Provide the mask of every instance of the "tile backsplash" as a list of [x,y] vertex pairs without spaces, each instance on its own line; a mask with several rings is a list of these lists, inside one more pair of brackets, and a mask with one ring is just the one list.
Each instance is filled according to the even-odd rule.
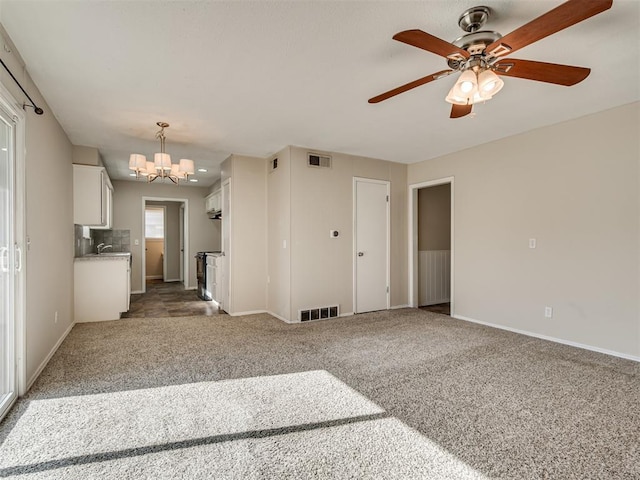
[[130,230],[89,230],[89,234],[87,239],[87,228],[80,225],[74,225],[74,257],[80,257],[89,253],[97,253],[97,245],[101,243],[113,246],[106,252],[130,252]]

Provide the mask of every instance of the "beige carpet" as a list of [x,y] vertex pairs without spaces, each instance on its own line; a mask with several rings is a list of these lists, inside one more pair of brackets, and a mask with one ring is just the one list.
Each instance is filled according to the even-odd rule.
[[0,425],[0,478],[237,478],[241,479],[368,478],[429,479],[640,478],[640,366],[636,363],[464,322],[421,310],[407,309],[291,326],[266,315],[139,319],[76,325],[32,389]]

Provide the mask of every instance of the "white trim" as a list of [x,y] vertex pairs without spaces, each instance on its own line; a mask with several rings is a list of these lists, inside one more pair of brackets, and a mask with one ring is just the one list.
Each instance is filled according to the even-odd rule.
[[[230,315],[234,306],[233,298],[232,279],[233,274],[232,261],[232,255],[233,251],[232,242],[233,242],[232,235],[233,229],[232,222],[233,218],[232,211],[232,178],[230,177],[221,183],[220,189],[221,191],[221,208],[224,202],[224,193],[225,185],[228,191],[227,196],[227,212],[222,212],[223,218],[221,225],[221,250],[225,257],[222,261],[225,268],[223,268],[223,277],[226,288],[226,292],[222,300],[226,300],[227,304],[223,306]],[[225,237],[224,227],[225,223],[228,227],[228,251],[225,251],[224,239]]]
[[357,223],[357,182],[386,185],[386,193],[388,200],[386,204],[386,281],[387,288],[386,297],[386,310],[390,309],[391,286],[390,281],[391,276],[390,267],[391,245],[391,234],[390,215],[391,193],[390,188],[391,182],[387,180],[380,180],[354,176],[352,184],[352,195],[353,199],[352,206],[353,227],[352,239],[353,245],[352,250],[353,254],[352,293],[353,311],[357,313],[368,313],[366,312],[356,312],[357,308],[357,237],[356,233]]
[[283,317],[270,311],[268,311],[264,312],[274,317],[279,320],[280,320],[288,324],[300,323],[302,322],[294,321],[290,321]]
[[[182,261],[184,264],[184,282],[185,290],[195,289],[197,287],[188,287],[189,271],[189,267],[188,256],[190,251],[189,242],[189,200],[185,198],[161,197],[141,196],[142,203],[141,222],[141,265],[142,293],[146,292],[146,259],[145,250],[146,246],[145,231],[145,210],[147,201],[168,202],[174,202],[184,204],[184,216],[183,221],[184,227],[183,250]],[[166,220],[165,222],[165,240],[166,238]],[[166,263],[166,254],[164,260]]]
[[396,309],[410,308],[412,307],[408,304],[403,304],[405,305],[401,305],[391,306],[390,308],[391,310]]
[[353,316],[356,314],[353,312],[347,312],[339,314],[338,318],[343,317]]
[[137,290],[135,291],[131,291],[131,294],[141,294],[145,293],[145,292],[141,290]]
[[613,351],[605,349],[558,338],[518,329],[488,322],[478,320],[468,317],[460,315],[451,316],[452,318],[482,325],[523,335],[557,343],[600,353],[633,361],[640,362],[640,357]]
[[450,260],[451,264],[450,287],[450,308],[451,316],[454,316],[455,308],[455,212],[454,176],[450,176],[437,179],[409,185],[408,196],[408,207],[409,213],[408,230],[408,236],[409,244],[408,251],[409,263],[408,268],[409,276],[408,280],[409,292],[409,307],[417,308],[419,303],[418,296],[418,227],[418,189],[447,184],[450,184],[451,208],[451,243],[450,247],[451,255]]
[[163,279],[163,276],[161,275],[149,275],[144,277],[148,280]]
[[14,384],[15,392],[14,399],[9,403],[13,404],[17,397],[26,394],[28,387],[27,377],[26,344],[26,275],[28,260],[28,253],[26,243],[26,138],[25,128],[26,118],[21,102],[20,104],[4,85],[0,81],[0,105],[12,115],[15,123],[13,177],[13,223],[14,227],[12,241],[22,252],[21,270],[14,276],[14,288],[12,293],[13,313],[14,322],[9,328],[13,328],[14,344],[12,353],[15,371]]
[[70,325],[56,343],[46,357],[41,363],[36,370],[27,383],[26,390],[28,391],[32,386],[47,365],[50,360],[76,324],[76,322],[72,322]]
[[177,278],[173,279],[165,279],[164,282],[178,282],[182,280],[183,279]]
[[238,312],[230,313],[228,314],[233,317],[238,316],[254,315],[257,314],[269,313],[268,311],[264,310],[255,310],[253,311]]

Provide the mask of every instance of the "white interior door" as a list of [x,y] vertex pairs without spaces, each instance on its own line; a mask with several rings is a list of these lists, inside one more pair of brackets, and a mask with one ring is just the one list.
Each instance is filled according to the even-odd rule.
[[0,109],[0,419],[4,415],[15,399],[17,393],[16,362],[16,343],[15,339],[16,329],[16,287],[17,275],[22,263],[22,253],[16,245],[15,231],[15,149],[14,144],[15,124],[10,116]]
[[231,183],[231,178],[222,184],[221,213],[222,217],[221,222],[222,248],[222,255],[220,261],[221,270],[220,275],[220,289],[219,293],[220,299],[220,308],[229,313],[230,311],[231,285],[231,279],[230,262],[232,253],[230,240],[231,228],[230,195]]
[[355,178],[354,183],[354,210],[355,214],[354,243],[354,274],[355,278],[354,295],[354,312],[359,313],[387,309],[389,308],[389,195],[390,187],[389,182]]

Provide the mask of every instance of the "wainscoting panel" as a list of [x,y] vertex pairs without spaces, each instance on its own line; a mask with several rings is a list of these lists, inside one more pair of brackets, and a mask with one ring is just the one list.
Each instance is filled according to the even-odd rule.
[[432,305],[442,303],[450,302],[450,268],[451,264],[450,259],[451,250],[430,250],[428,251],[419,251],[419,276],[418,281],[419,297],[419,306]]

